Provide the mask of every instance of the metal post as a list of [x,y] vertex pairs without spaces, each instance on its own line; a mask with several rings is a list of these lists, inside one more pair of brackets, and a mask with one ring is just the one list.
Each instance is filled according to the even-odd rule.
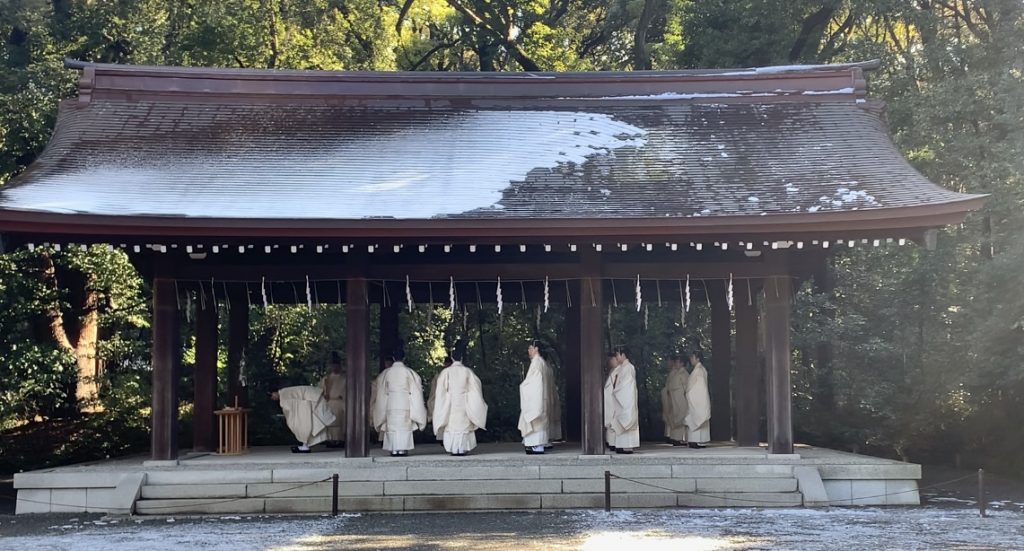
[[332,516],[337,516],[339,508],[338,505],[339,483],[339,475],[336,473],[332,475]]
[[605,471],[605,511],[610,513],[611,509],[611,475],[610,471]]
[[981,518],[987,517],[986,509],[987,505],[985,493],[984,480],[984,469],[978,469],[978,501]]

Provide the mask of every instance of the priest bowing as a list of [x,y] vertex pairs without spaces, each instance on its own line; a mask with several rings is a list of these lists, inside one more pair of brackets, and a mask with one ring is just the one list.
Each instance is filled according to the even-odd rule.
[[330,409],[321,389],[314,386],[292,386],[272,390],[270,397],[273,401],[278,401],[282,409],[287,425],[300,444],[291,448],[292,453],[310,453],[312,446],[328,440],[328,429],[336,420],[335,416]]
[[610,447],[618,454],[632,454],[634,449],[640,446],[636,376],[635,368],[628,358],[628,350],[624,347],[617,347],[613,352],[616,366],[609,375],[605,385],[604,392],[605,425]]
[[441,371],[436,378],[435,394],[432,417],[435,434],[443,443],[445,450],[453,456],[463,456],[477,446],[475,431],[479,429],[485,429],[488,407],[483,398],[481,381],[470,368],[462,363],[466,347],[463,341],[459,341],[454,347],[450,356],[452,363]]
[[376,381],[376,390],[372,414],[372,420],[375,430],[383,434],[383,449],[390,451],[392,456],[406,456],[409,450],[414,448],[413,432],[424,428],[428,422],[423,396],[422,383],[420,377],[411,369],[404,364],[404,351],[398,347],[390,356],[392,364],[379,375]]

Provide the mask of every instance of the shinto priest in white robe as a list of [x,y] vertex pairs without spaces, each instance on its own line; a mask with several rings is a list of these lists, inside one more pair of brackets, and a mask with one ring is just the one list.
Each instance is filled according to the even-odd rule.
[[640,441],[638,418],[637,389],[635,375],[635,368],[632,363],[627,360],[618,366],[609,374],[604,390],[606,436],[610,445],[619,449],[631,449],[639,447]]
[[337,420],[328,427],[328,439],[332,441],[344,441],[346,434],[346,417],[345,413],[346,407],[346,373],[330,371],[321,380],[320,386],[325,397],[329,408]]
[[397,361],[379,375],[376,382],[376,392],[372,414],[372,420],[375,430],[383,434],[383,449],[393,451],[406,451],[414,448],[413,431],[423,429],[427,422],[427,417],[420,376],[402,362]]
[[519,388],[520,394],[521,414],[517,425],[523,438],[523,444],[527,447],[543,446],[549,442],[549,409],[551,405],[551,389],[549,381],[551,371],[542,357],[538,354],[532,358],[526,375]]
[[688,434],[688,441],[694,443],[704,443],[710,441],[710,428],[711,408],[708,387],[708,374],[702,363],[698,362],[688,377],[686,389],[686,396],[688,404],[688,410],[685,418]]
[[680,365],[670,368],[665,385],[661,392],[662,408],[662,416],[665,427],[665,437],[678,442],[687,442],[687,432],[685,420],[688,409],[686,397],[688,374],[685,368]]
[[452,365],[442,370],[436,378],[436,391],[432,418],[434,430],[437,437],[442,440],[446,451],[453,454],[462,454],[475,448],[477,444],[475,434],[476,429],[485,429],[488,407],[483,398],[481,382],[474,372],[459,361],[454,361]]
[[336,418],[328,406],[321,389],[313,386],[295,386],[278,389],[279,402],[285,417],[287,425],[294,435],[304,446],[309,447],[328,440],[328,427],[335,422]]

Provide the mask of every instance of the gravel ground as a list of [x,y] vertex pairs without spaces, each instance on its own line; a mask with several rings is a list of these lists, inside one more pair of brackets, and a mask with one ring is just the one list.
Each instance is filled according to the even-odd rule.
[[589,511],[497,513],[439,513],[346,515],[339,517],[251,517],[229,516],[198,518],[111,518],[93,515],[46,515],[0,518],[0,550],[169,550],[192,549],[242,551],[246,550],[401,549],[432,550],[520,550],[601,549],[659,551],[766,550],[929,549],[1011,550],[1024,549],[1024,513],[999,510],[983,520],[973,509],[945,507],[912,508],[780,509],[692,509],[601,512]]

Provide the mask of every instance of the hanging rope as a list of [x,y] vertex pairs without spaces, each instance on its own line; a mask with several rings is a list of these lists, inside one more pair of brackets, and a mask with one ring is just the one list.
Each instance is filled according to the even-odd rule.
[[638,273],[636,280],[635,294],[636,298],[636,304],[637,312],[639,313],[641,309],[642,301],[642,292],[640,276]]
[[411,291],[411,287],[409,277],[407,274],[406,279],[406,285],[405,289],[406,293],[407,303],[408,312],[411,313],[413,309],[414,304],[412,295]]

